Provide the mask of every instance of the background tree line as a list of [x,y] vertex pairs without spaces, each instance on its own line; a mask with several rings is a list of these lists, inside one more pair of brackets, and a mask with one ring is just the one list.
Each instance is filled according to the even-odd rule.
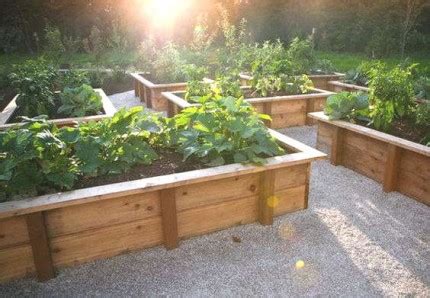
[[[373,57],[379,57],[407,52],[430,51],[430,0],[267,0],[263,1],[259,0],[190,0],[194,3],[186,12],[186,16],[179,19],[180,23],[174,26],[175,32],[169,35],[177,43],[189,43],[193,36],[193,28],[199,16],[204,16],[210,29],[215,30],[220,17],[216,6],[220,3],[226,7],[233,21],[238,24],[243,17],[248,20],[248,27],[255,41],[279,38],[286,42],[297,36],[308,36],[315,29],[315,38],[317,49],[356,52],[364,52]],[[6,53],[17,52],[36,53],[48,48],[59,47],[65,51],[91,51],[91,39],[98,38],[104,40],[104,47],[133,48],[153,32],[148,14],[144,12],[145,0],[2,0],[0,12],[0,52]],[[56,39],[61,41],[60,45],[51,44]]]

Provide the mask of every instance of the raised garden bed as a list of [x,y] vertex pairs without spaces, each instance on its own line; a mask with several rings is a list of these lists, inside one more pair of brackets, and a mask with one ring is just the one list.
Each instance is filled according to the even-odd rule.
[[[316,123],[314,120],[307,117],[308,112],[323,111],[327,97],[334,94],[334,93],[319,89],[314,88],[312,93],[308,94],[253,98],[244,98],[255,107],[258,112],[270,115],[273,121],[267,122],[268,127],[276,129],[294,126],[311,125]],[[185,91],[178,92],[164,92],[163,95],[168,101],[168,109],[167,107],[168,116],[170,117],[176,114],[181,110],[187,107],[198,105],[198,104],[187,102],[184,98]],[[250,89],[246,87],[242,87],[243,91]]]
[[[49,120],[49,122],[55,123],[58,126],[70,126],[77,122],[99,121],[99,120],[110,117],[115,114],[116,110],[109,98],[106,95],[102,89],[93,89],[101,96],[103,107],[103,114],[91,116],[70,118],[56,119]],[[19,122],[12,122],[15,114],[18,110],[17,106],[16,101],[19,96],[19,94],[14,97],[6,107],[0,114],[0,130],[4,130],[14,126],[21,125]]]
[[397,191],[412,197],[426,205],[430,205],[430,147],[416,143],[359,125],[344,121],[331,121],[323,112],[309,114],[311,117],[318,121],[318,149],[330,153],[330,159],[333,165],[342,165],[360,173],[382,184],[385,192]]
[[324,158],[325,154],[274,131],[270,132],[289,153],[285,155],[269,158],[264,166],[234,164],[101,186],[9,202],[0,204],[0,281],[15,279],[36,272],[39,280],[46,280],[55,276],[55,268],[73,265],[163,244],[169,249],[177,247],[180,239],[204,234],[234,226],[258,221],[264,225],[271,225],[275,216],[307,208],[311,162],[317,159]]
[[[330,90],[329,87],[329,82],[332,81],[341,79],[344,75],[345,74],[339,73],[333,73],[335,74],[323,75],[308,75],[308,76],[312,81],[315,87],[316,88],[326,90]],[[252,76],[245,74],[241,73],[240,76],[241,85],[244,86],[248,86],[250,81],[252,80]]]
[[133,73],[129,74],[134,78],[134,85],[135,95],[140,98],[141,102],[144,102],[148,107],[157,111],[167,111],[167,103],[163,97],[161,92],[170,92],[182,90],[186,89],[187,83],[180,83],[158,84],[153,82],[148,73]]
[[351,84],[345,83],[341,81],[329,81],[327,90],[329,90],[337,93],[338,92],[348,91],[349,92],[369,92],[369,88],[362,86]]

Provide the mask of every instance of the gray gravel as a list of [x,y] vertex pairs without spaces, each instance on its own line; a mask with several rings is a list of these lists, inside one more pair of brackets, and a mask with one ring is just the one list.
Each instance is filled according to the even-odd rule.
[[141,106],[145,107],[146,110],[154,112],[154,110],[147,108],[145,103],[141,102],[139,98],[134,96],[134,90],[130,91],[129,91],[112,95],[109,96],[109,98],[113,104],[115,108],[119,109],[123,107],[128,108],[134,107],[137,106]]
[[[313,164],[311,183],[309,209],[278,218],[273,227],[265,227],[255,224],[237,227],[181,242],[181,247],[170,252],[160,247],[116,257],[62,270],[57,278],[44,284],[40,284],[31,279],[16,281],[0,288],[0,296],[140,296],[144,295],[195,296],[275,296],[397,296],[411,295],[425,297],[430,297],[430,208],[398,193],[385,194],[377,183],[343,167],[334,167],[326,161],[320,161]],[[313,146],[316,136],[315,128],[304,127],[283,130],[284,133]],[[240,237],[241,243],[232,241],[233,236]]]

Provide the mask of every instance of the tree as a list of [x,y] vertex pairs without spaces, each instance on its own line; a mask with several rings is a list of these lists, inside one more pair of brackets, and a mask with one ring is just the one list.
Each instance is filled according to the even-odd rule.
[[417,20],[423,9],[425,5],[429,5],[430,3],[428,0],[401,0],[404,11],[404,18],[401,35],[400,50],[402,58],[403,58],[406,46],[409,33],[414,29],[417,24]]

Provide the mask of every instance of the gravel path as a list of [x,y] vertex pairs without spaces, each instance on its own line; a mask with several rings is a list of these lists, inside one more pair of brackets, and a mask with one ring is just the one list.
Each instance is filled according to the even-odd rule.
[[[116,257],[62,270],[57,278],[44,284],[40,284],[31,279],[22,280],[0,287],[0,296],[140,296],[144,295],[195,296],[246,296],[250,295],[267,296],[279,295],[286,296],[388,296],[411,295],[425,297],[430,297],[430,208],[398,193],[385,194],[377,183],[343,167],[334,167],[326,161],[320,161],[313,164],[310,194],[309,209],[278,218],[272,227],[265,227],[255,224],[237,227],[204,236],[182,241],[180,248],[169,252],[160,247]],[[285,129],[281,132],[310,145],[314,145],[316,134],[315,127]],[[241,238],[241,243],[232,241],[233,236]]]

